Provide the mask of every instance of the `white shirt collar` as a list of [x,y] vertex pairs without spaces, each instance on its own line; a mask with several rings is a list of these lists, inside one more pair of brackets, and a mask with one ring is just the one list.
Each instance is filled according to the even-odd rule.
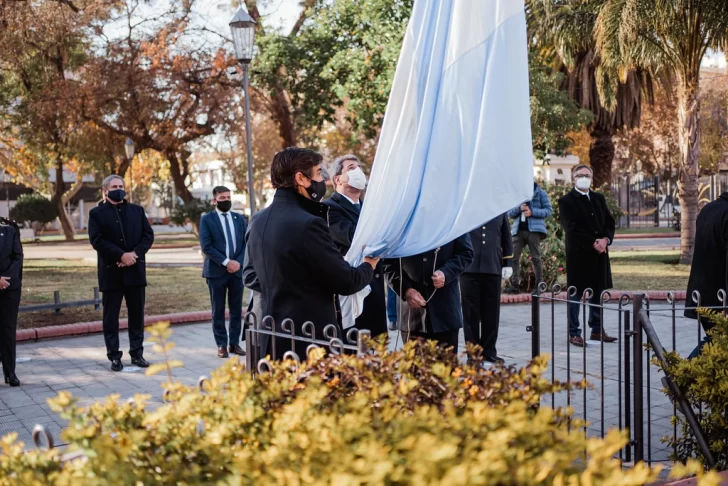
[[[216,207],[215,210],[220,217],[224,217],[224,216],[226,213],[220,210]],[[230,211],[228,211],[227,214],[230,214]]]
[[360,202],[359,200],[355,201],[344,194],[340,193],[339,194],[345,198],[354,205],[356,205],[360,204]]
[[581,194],[586,196],[590,198],[590,191],[588,190],[585,192],[579,189],[575,186],[574,185],[575,190]]

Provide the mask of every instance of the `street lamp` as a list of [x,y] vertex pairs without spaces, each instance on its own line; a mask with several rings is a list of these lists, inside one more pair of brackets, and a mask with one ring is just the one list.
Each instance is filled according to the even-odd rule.
[[133,203],[133,179],[132,160],[134,156],[135,152],[135,146],[133,141],[129,138],[127,138],[124,147],[125,151],[129,164],[130,182],[129,201]]
[[247,147],[248,169],[248,184],[250,215],[251,219],[256,210],[255,201],[253,163],[251,140],[250,117],[249,86],[249,76],[248,72],[249,64],[252,60],[254,55],[254,40],[256,23],[248,13],[245,8],[241,6],[229,24],[231,31],[233,40],[236,59],[241,63],[243,71],[243,83],[245,107],[246,143]]

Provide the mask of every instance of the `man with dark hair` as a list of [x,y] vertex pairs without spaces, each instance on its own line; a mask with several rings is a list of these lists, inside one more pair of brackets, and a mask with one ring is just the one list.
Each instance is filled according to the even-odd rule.
[[581,335],[579,317],[580,300],[585,289],[591,289],[594,293],[589,301],[589,325],[591,329],[590,339],[611,343],[618,339],[606,334],[603,328],[601,305],[601,293],[612,287],[612,278],[608,250],[613,240],[615,231],[615,222],[607,206],[603,195],[590,190],[592,179],[592,169],[585,165],[577,165],[573,171],[574,188],[559,199],[560,220],[565,232],[567,279],[567,286],[576,288],[577,292],[575,296],[570,296],[568,305],[569,341],[574,346],[585,347],[586,343]]
[[[218,350],[217,354],[219,358],[228,358],[228,352],[242,356],[246,352],[239,346],[242,329],[242,304],[243,294],[242,267],[245,251],[245,241],[246,225],[242,216],[232,211],[231,190],[224,186],[218,186],[213,189],[213,203],[215,210],[202,216],[200,223],[200,242],[202,251],[205,257],[202,276],[206,279],[210,294],[212,310],[212,325],[213,333]],[[230,314],[229,334],[225,327],[225,304],[227,298]]]
[[16,338],[17,320],[21,296],[23,261],[24,256],[20,238],[20,230],[14,221],[0,217],[0,358],[2,364],[5,383],[13,387],[21,386],[15,372],[16,360]]
[[[333,181],[336,192],[324,202],[329,208],[329,228],[333,239],[343,256],[349,251],[359,218],[362,206],[361,196],[366,186],[366,178],[359,160],[353,153],[336,158],[332,165]],[[385,285],[383,272],[380,263],[375,271],[374,278],[370,283],[371,292],[364,300],[363,312],[356,320],[355,324],[358,329],[368,329],[374,337],[387,332],[387,316],[385,300]]]
[[119,349],[119,316],[122,299],[126,301],[128,313],[128,327],[131,362],[133,366],[148,367],[149,363],[143,357],[145,290],[147,284],[146,277],[145,256],[154,242],[154,234],[143,207],[125,201],[124,181],[119,175],[111,175],[104,180],[102,185],[104,200],[100,205],[92,209],[89,214],[89,239],[98,256],[98,271],[99,287],[102,293],[103,313],[103,327],[108,359],[112,362],[111,371],[120,371],[124,368],[121,362],[122,353]]
[[[327,223],[329,207],[319,202],[326,191],[321,172],[322,156],[312,150],[290,147],[276,154],[271,165],[271,182],[276,191],[272,204],[254,216],[246,236],[248,253],[244,282],[255,282],[255,288],[261,295],[263,316],[272,316],[279,331],[284,318],[293,319],[297,336],[302,335],[302,325],[309,320],[314,324],[316,337],[322,339],[325,325],[337,323],[335,300],[337,295],[350,295],[362,290],[372,279],[378,259],[368,258],[355,269],[345,261],[333,241]],[[275,359],[280,359],[285,351],[291,349],[291,339],[277,338]],[[301,358],[305,360],[306,344],[301,342],[294,349]],[[271,353],[270,341],[260,345],[265,353]]]

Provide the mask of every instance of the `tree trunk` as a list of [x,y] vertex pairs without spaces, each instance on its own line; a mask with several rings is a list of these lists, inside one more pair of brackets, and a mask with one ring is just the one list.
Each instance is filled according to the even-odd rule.
[[680,152],[678,189],[681,211],[681,237],[680,264],[691,264],[695,245],[696,221],[698,209],[699,159],[700,128],[699,123],[700,106],[698,95],[698,80],[696,75],[694,79],[681,78],[678,93],[678,141]]
[[166,155],[170,165],[170,172],[174,185],[176,194],[186,203],[194,199],[186,184],[185,180],[189,169],[186,167],[187,161],[185,158],[180,158],[176,152],[167,152]]
[[605,183],[610,183],[612,174],[612,165],[615,154],[615,149],[612,131],[597,126],[590,132],[591,142],[589,150],[589,160],[594,176],[594,187],[598,188]]
[[279,133],[282,139],[283,144],[283,148],[296,146],[297,141],[297,137],[292,117],[290,105],[283,89],[278,87],[272,97],[272,102],[275,109],[272,114],[279,129]]
[[69,216],[66,212],[63,197],[65,191],[65,187],[63,179],[63,162],[61,158],[57,156],[56,163],[56,173],[54,194],[52,198],[57,210],[58,216],[66,241],[75,241],[75,231]]

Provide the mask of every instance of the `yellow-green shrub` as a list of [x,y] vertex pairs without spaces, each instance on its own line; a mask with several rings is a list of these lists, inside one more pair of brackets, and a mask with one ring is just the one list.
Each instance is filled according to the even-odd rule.
[[0,460],[0,484],[64,485],[169,484],[291,485],[314,484],[466,485],[562,484],[635,485],[653,481],[658,473],[642,465],[624,471],[614,456],[625,443],[625,436],[613,431],[605,440],[585,439],[581,430],[567,428],[565,412],[535,407],[541,394],[564,388],[563,384],[550,385],[542,376],[547,361],[539,359],[522,369],[500,368],[485,370],[477,353],[469,366],[460,366],[433,344],[409,343],[402,351],[387,353],[382,345],[365,357],[313,355],[308,363],[296,366],[292,361],[273,365],[272,372],[253,379],[235,359],[215,371],[201,390],[176,383],[168,384],[167,403],[153,411],[146,408],[147,397],[139,395],[130,403],[115,396],[86,408],[78,407],[66,392],[53,400],[53,407],[71,421],[63,436],[72,451],[82,451],[85,458],[61,464],[59,451],[22,453],[21,447],[4,438]]

